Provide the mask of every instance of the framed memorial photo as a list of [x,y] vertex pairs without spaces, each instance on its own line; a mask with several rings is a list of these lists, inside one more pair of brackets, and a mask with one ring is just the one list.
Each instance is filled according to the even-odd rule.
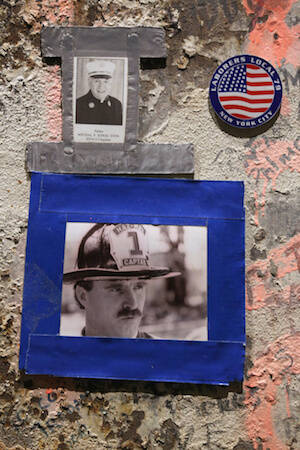
[[74,57],[73,84],[73,119],[74,141],[84,143],[123,143],[125,138],[126,113],[127,109],[128,65],[128,58],[122,57]]
[[20,366],[26,373],[95,378],[128,379],[223,384],[242,379],[245,335],[244,324],[244,229],[243,184],[239,182],[221,182],[61,175],[33,173],[32,182],[25,273],[20,358]]
[[[130,223],[110,224],[82,222],[66,222],[64,262],[64,280],[62,292],[60,335],[71,336],[94,336],[157,339],[207,340],[207,226],[189,226],[134,224]],[[94,261],[93,256],[96,252],[100,260]]]

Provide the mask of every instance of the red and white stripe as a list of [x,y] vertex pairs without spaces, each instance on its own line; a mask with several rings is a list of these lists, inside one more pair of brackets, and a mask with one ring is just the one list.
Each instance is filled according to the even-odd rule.
[[268,110],[274,99],[274,86],[271,78],[265,70],[257,66],[250,64],[246,64],[246,75],[247,93],[237,92],[223,92],[219,93],[219,99],[222,106],[231,115],[237,118],[244,119],[252,119],[261,116],[264,112]]

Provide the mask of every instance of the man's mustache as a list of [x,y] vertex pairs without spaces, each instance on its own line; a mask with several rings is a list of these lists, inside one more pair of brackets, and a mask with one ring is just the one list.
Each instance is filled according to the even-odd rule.
[[127,307],[124,307],[119,311],[117,316],[120,317],[135,316],[140,317],[142,316],[142,312],[137,308],[136,309],[132,309]]

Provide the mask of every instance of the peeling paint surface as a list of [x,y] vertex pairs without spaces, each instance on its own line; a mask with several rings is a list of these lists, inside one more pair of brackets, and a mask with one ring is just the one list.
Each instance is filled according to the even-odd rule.
[[61,83],[60,66],[55,66],[51,67],[46,76],[45,83],[46,84],[45,97],[47,114],[48,136],[48,141],[55,141],[59,142],[62,138],[62,121],[61,98]]
[[[300,446],[299,422],[300,412],[299,390],[300,370],[299,310],[300,288],[300,229],[299,68],[299,45],[297,39],[300,4],[295,0],[163,0],[158,3],[152,0],[4,0],[0,2],[0,35],[3,42],[0,51],[0,152],[1,158],[0,241],[0,325],[1,335],[0,358],[0,449],[53,450],[89,449],[238,450],[298,450]],[[46,25],[115,26],[162,26],[166,30],[168,53],[166,67],[152,70],[145,61],[141,64],[139,105],[140,111],[139,138],[149,142],[192,142],[195,149],[196,179],[243,180],[245,184],[246,236],[247,339],[245,377],[243,385],[235,383],[228,387],[216,386],[96,380],[67,379],[43,376],[30,377],[18,372],[18,354],[30,179],[24,168],[25,148],[30,141],[61,141],[61,69],[59,60],[43,61],[40,50],[40,29]],[[231,56],[247,52],[262,57],[278,68],[284,90],[280,115],[274,125],[263,134],[250,139],[230,136],[219,129],[210,112],[208,90],[211,75],[220,63]]]
[[300,234],[298,234],[286,243],[270,251],[267,257],[247,267],[246,280],[246,306],[248,310],[259,309],[268,306],[279,305],[286,301],[293,301],[300,302],[300,284],[295,276],[295,282],[291,284],[292,275],[300,272]]
[[247,175],[254,178],[258,183],[258,180],[263,180],[263,185],[260,197],[256,192],[255,195],[255,201],[257,210],[255,218],[256,223],[258,226],[258,218],[257,216],[259,207],[264,212],[266,189],[270,183],[273,190],[276,188],[276,181],[280,174],[285,171],[296,171],[300,173],[300,151],[298,141],[298,137],[295,142],[287,140],[281,141],[277,139],[273,141],[263,137],[257,139],[251,146],[245,160],[245,164]]
[[[255,449],[259,448],[258,439],[262,444],[263,448],[276,448],[284,450],[292,447],[284,443],[276,433],[274,416],[278,413],[278,407],[277,402],[282,401],[280,416],[280,421],[287,421],[291,424],[299,419],[299,401],[292,413],[291,411],[289,386],[292,378],[299,376],[300,372],[300,333],[289,336],[283,336],[270,345],[264,353],[255,361],[253,366],[248,373],[248,378],[245,382],[245,403],[249,411],[246,423],[249,435],[256,444],[253,445]],[[278,399],[278,392],[282,385],[285,391],[285,395],[283,399]],[[292,426],[297,427],[296,422]]]
[[26,0],[25,4],[24,13],[24,18],[27,23],[32,24],[34,32],[40,32],[43,25],[59,25],[64,26],[72,24],[74,17],[74,4],[73,0],[43,0],[39,1],[33,0]]
[[289,26],[285,20],[293,5],[297,3],[297,0],[243,0],[244,5],[247,13],[252,16],[252,30],[249,35],[249,43],[246,50],[251,54],[263,57],[266,53],[270,62],[279,66],[286,62],[298,66],[300,62],[300,47],[299,40],[300,24]]

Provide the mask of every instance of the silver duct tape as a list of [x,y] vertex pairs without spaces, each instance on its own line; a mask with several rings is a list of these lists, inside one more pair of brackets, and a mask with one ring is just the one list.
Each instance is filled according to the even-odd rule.
[[83,56],[87,54],[98,56],[105,56],[124,55],[127,51],[127,38],[129,34],[135,33],[138,35],[140,43],[139,48],[139,52],[135,57],[152,58],[159,58],[166,57],[167,53],[165,43],[165,33],[163,29],[159,28],[142,27],[124,28],[120,27],[116,28],[110,27],[43,27],[41,34],[41,43],[43,56],[48,57],[62,57],[64,53],[63,41],[65,34],[71,35],[73,40],[73,56]]
[[125,152],[122,144],[113,144],[105,145],[89,144],[73,145],[73,147],[67,147],[62,143],[32,143],[27,146],[26,155],[26,163],[28,172],[44,172],[61,173],[84,174],[150,174],[193,174],[194,170],[193,152],[193,148],[192,144],[138,144],[131,150]]
[[194,174],[194,167],[193,144],[139,144],[134,151],[128,151],[129,159],[129,165],[132,173],[155,174]]
[[128,52],[127,50],[128,62],[128,90],[126,122],[125,137],[125,141],[126,145],[135,145],[137,141],[138,113],[139,87],[139,57],[136,56],[139,55],[139,35],[135,32],[130,32],[127,37],[127,44]]
[[68,146],[72,144],[73,138],[73,102],[72,104],[73,96],[73,81],[74,59],[72,55],[73,53],[73,39],[72,34],[66,31],[63,37],[63,46],[62,69],[62,115],[63,119],[62,124],[62,136],[64,143]]

